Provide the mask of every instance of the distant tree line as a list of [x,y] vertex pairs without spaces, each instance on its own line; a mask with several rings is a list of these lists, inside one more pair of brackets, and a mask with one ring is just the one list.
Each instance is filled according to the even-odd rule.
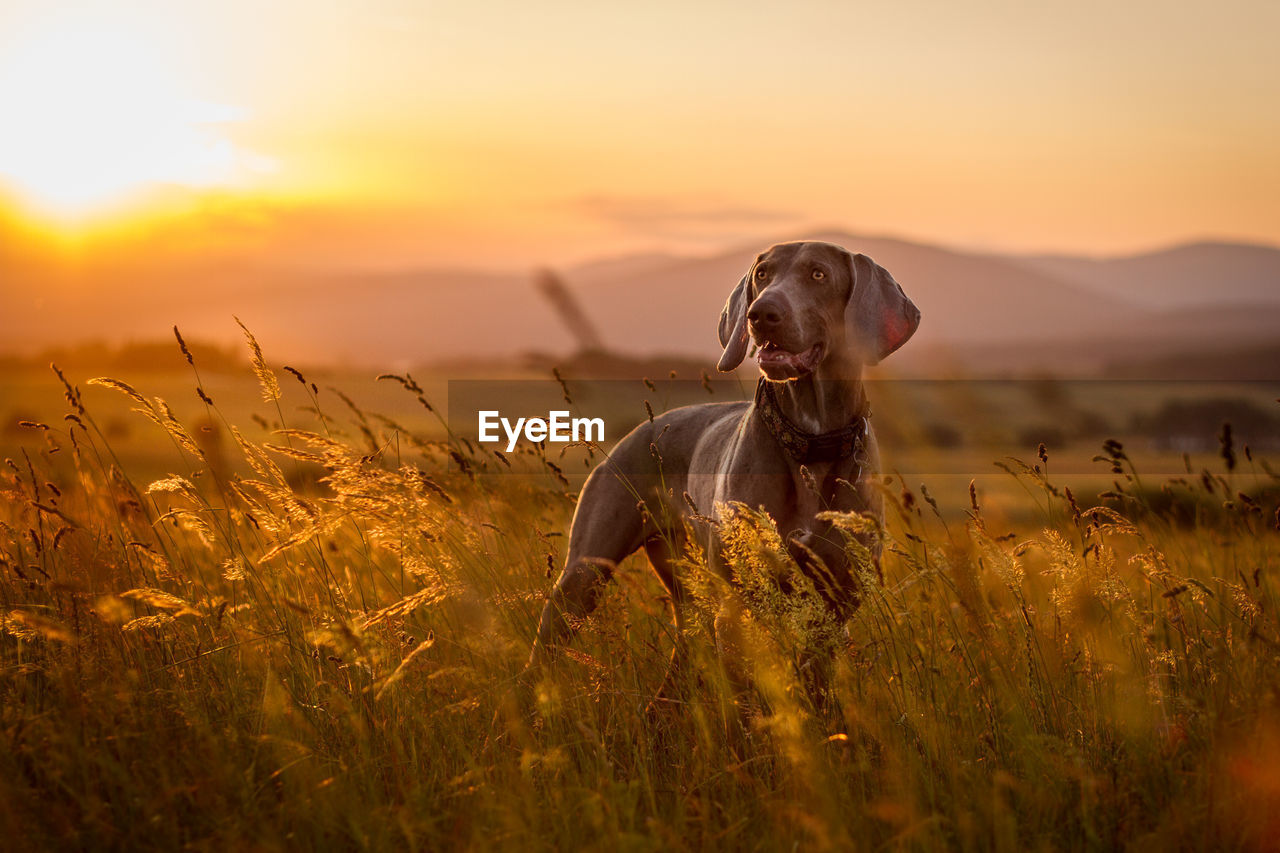
[[[123,372],[183,370],[187,368],[185,359],[172,339],[160,341],[136,341],[119,344],[110,344],[98,341],[66,346],[50,347],[32,356],[12,355],[0,356],[0,369],[45,368],[52,362],[65,369],[85,368],[103,372],[116,371]],[[243,370],[246,363],[241,355],[240,348],[234,345],[222,346],[207,342],[187,340],[187,344],[197,364],[202,371],[219,372],[237,372]]]

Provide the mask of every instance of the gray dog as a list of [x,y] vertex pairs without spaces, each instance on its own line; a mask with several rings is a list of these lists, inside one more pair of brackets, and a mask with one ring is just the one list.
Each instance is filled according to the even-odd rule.
[[[871,482],[880,466],[861,377],[863,366],[878,363],[908,340],[919,325],[920,313],[889,273],[867,257],[821,241],[778,244],[761,254],[730,295],[719,320],[719,337],[724,350],[718,366],[725,373],[738,367],[754,342],[762,375],[753,401],[686,406],[663,414],[631,431],[585,482],[574,516],[566,565],[543,610],[529,665],[536,668],[592,609],[617,564],[642,547],[671,597],[678,629],[686,593],[671,564],[691,534],[705,547],[711,568],[732,581],[722,561],[714,516],[731,501],[767,511],[800,567],[808,573],[840,619],[858,603],[858,589],[841,535],[815,516],[826,509],[883,515],[882,497]],[[717,646],[732,646],[733,619],[716,617]]]

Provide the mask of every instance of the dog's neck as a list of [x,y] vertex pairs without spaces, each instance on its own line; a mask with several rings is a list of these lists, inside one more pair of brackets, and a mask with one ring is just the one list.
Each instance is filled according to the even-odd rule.
[[852,378],[825,378],[811,374],[792,381],[772,383],[773,396],[781,413],[799,428],[814,434],[828,433],[848,426],[865,414],[866,398],[859,370],[851,373]]

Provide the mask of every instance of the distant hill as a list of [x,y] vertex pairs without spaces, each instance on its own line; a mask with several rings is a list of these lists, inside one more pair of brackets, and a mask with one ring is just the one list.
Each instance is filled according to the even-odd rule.
[[[302,362],[401,366],[426,362],[500,361],[535,352],[559,358],[573,352],[576,344],[527,274],[488,273],[480,270],[407,270],[391,274],[337,272],[323,275],[236,265],[159,268],[143,254],[94,269],[62,270],[0,251],[0,352],[26,352],[93,339],[114,343],[165,338],[174,323],[190,338],[225,344],[240,338],[232,316],[244,319],[273,358]],[[924,312],[918,337],[891,360],[894,369],[930,374],[958,369],[1022,373],[1045,369],[1081,374],[1133,360],[1167,364],[1206,353],[1280,344],[1280,251],[1266,247],[1200,244],[1113,260],[1001,256],[824,229],[780,238],[818,238],[864,252],[889,269]],[[651,254],[611,258],[559,271],[610,349],[642,357],[678,353],[712,362],[718,352],[716,325],[723,302],[763,245],[751,245],[700,257]]]
[[[896,367],[913,372],[935,372],[939,365],[970,365],[986,370],[1025,372],[1039,368],[1080,373],[1096,371],[1114,362],[1269,343],[1280,339],[1280,300],[1246,304],[1242,296],[1215,305],[1186,308],[1173,299],[1167,308],[1149,307],[1119,289],[1096,288],[1034,267],[1025,258],[968,253],[889,238],[866,238],[828,229],[791,237],[826,240],[867,254],[891,271],[925,315],[916,338],[893,359]],[[567,273],[588,311],[615,345],[638,351],[690,351],[690,342],[704,340],[714,348],[715,323],[726,296],[763,246],[753,246],[704,258],[677,260],[632,271],[616,261],[605,276],[592,269],[573,269]],[[1274,251],[1240,246],[1246,259]],[[1240,292],[1247,293],[1255,280],[1248,277]]]
[[1217,242],[1200,242],[1143,254],[1107,259],[1054,256],[1027,257],[1015,260],[1028,268],[1112,297],[1118,297],[1149,308],[1166,309],[1229,304],[1259,304],[1280,305],[1280,248]]
[[[1143,312],[1127,304],[1000,259],[885,238],[863,238],[836,232],[822,232],[799,236],[825,240],[866,253],[890,271],[925,314],[916,344],[951,344],[1005,342],[1048,337],[1078,337],[1094,331],[1102,318],[1137,320]],[[715,330],[723,302],[763,246],[750,246],[711,257],[684,261],[630,275],[597,276],[575,269],[567,272],[591,316],[596,317],[601,328],[633,350],[665,350],[695,346],[716,347]]]

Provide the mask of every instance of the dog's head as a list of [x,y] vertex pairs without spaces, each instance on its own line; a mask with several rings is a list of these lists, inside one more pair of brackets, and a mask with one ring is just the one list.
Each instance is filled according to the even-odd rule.
[[732,371],[742,362],[752,341],[759,348],[758,359],[762,374],[771,381],[794,380],[823,369],[832,375],[850,375],[863,365],[875,364],[902,346],[918,328],[920,312],[889,273],[868,257],[825,242],[794,242],[778,244],[761,254],[731,294],[720,317],[719,336],[724,351],[717,368],[722,372]]

